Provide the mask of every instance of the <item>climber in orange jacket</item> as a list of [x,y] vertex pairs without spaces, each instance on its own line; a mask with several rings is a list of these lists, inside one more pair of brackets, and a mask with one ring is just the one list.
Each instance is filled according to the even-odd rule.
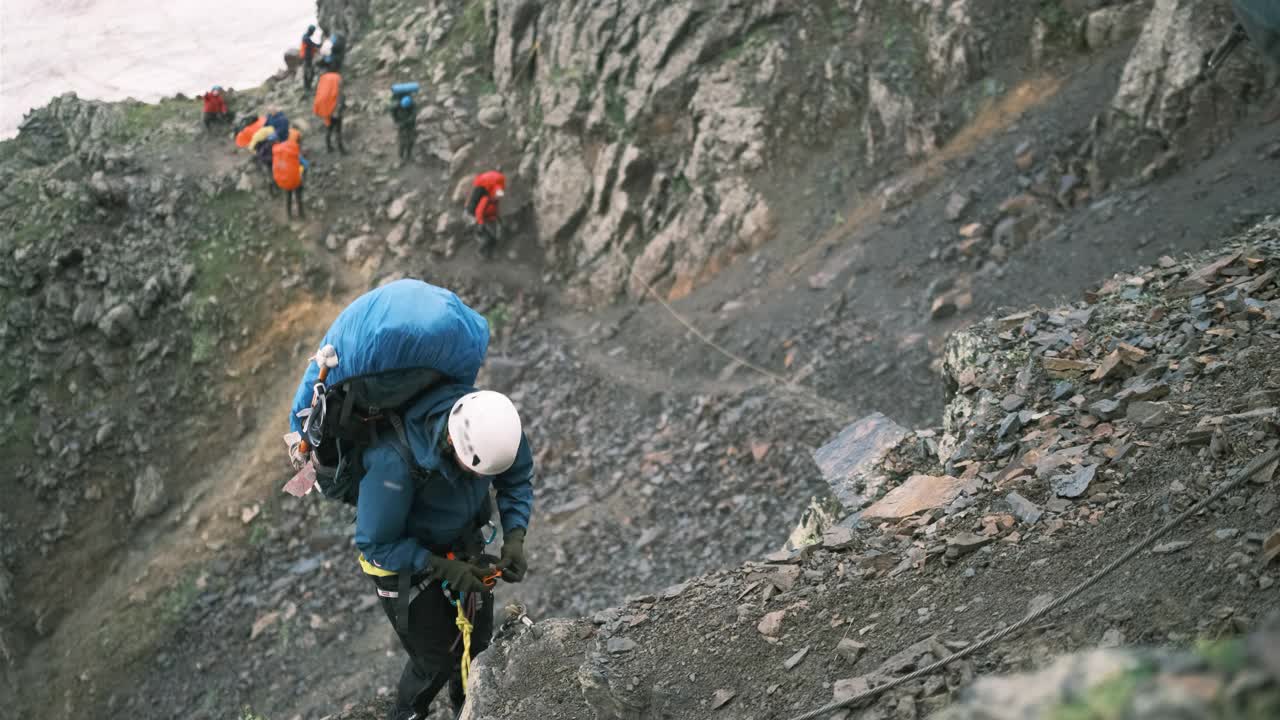
[[303,202],[304,175],[309,166],[308,161],[302,156],[300,146],[301,134],[293,129],[288,140],[276,143],[272,149],[272,173],[276,185],[285,191],[287,216],[292,219],[295,196],[299,217],[305,220],[305,212]]
[[468,215],[474,218],[482,256],[491,257],[500,239],[501,219],[499,213],[499,201],[505,194],[506,177],[498,170],[493,170],[478,175],[473,182],[473,187],[467,206]]

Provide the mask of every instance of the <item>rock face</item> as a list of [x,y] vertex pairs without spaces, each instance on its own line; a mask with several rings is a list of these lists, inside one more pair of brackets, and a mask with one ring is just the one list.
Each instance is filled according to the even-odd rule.
[[[206,394],[226,373],[225,361],[240,353],[254,329],[252,298],[281,297],[297,265],[269,243],[292,241],[287,233],[272,233],[266,209],[235,189],[238,167],[199,165],[206,157],[172,159],[200,140],[198,105],[181,96],[150,105],[131,102],[106,104],[64,95],[27,115],[16,138],[4,141],[0,161],[0,314],[0,385],[8,410],[0,412],[0,448],[9,460],[2,482],[6,508],[39,507],[40,511],[0,515],[0,664],[23,666],[37,634],[54,635],[60,618],[76,613],[83,598],[39,593],[30,577],[33,565],[83,561],[84,545],[61,541],[99,521],[112,530],[91,540],[96,558],[134,540],[132,523],[155,518],[193,484],[170,480],[175,465],[173,448],[200,445],[183,436],[197,430],[221,437],[230,422],[241,423],[227,399]],[[277,264],[268,277],[254,269]],[[184,407],[190,423],[173,420]]]
[[[729,570],[718,570],[575,621],[532,623],[513,617],[475,667],[479,685],[464,718],[567,716],[605,718],[705,717],[720,704],[744,718],[786,717],[878,687],[971,646],[997,622],[1012,623],[1058,599],[1080,582],[1079,573],[1054,571],[1067,558],[1117,557],[1133,545],[1135,524],[1145,531],[1165,524],[1169,515],[1135,499],[1159,492],[1170,509],[1184,510],[1273,445],[1279,375],[1272,360],[1280,335],[1280,223],[1271,218],[1203,256],[1116,275],[1082,302],[983,320],[949,342],[944,367],[956,386],[943,427],[902,432],[878,416],[843,429],[817,458],[823,470],[885,477],[886,493],[861,515],[873,521],[832,527],[814,540]],[[857,708],[866,717],[928,717],[943,720],[1022,720],[1104,713],[1143,719],[1228,717],[1214,708],[1257,707],[1259,717],[1274,717],[1280,684],[1280,639],[1272,622],[1280,532],[1273,528],[1277,496],[1268,482],[1273,466],[1227,495],[1217,510],[1122,567],[1132,579],[1122,591],[1086,590],[1075,608],[1055,612],[1056,637],[1014,635]],[[1205,627],[1219,628],[1225,640],[1184,650],[1119,649],[1126,637],[1183,636]],[[1205,603],[1151,601],[1168,582],[1167,566],[1180,561],[1207,569],[1186,575],[1184,596],[1211,598]],[[1134,410],[1104,419],[1095,414],[1096,397]],[[1149,411],[1163,402],[1173,409],[1160,425],[1150,425]],[[1031,655],[1058,660],[1034,662],[1041,672],[1018,676]],[[690,623],[702,623],[696,651],[690,649]],[[998,434],[1011,415],[1023,430]],[[897,439],[880,449],[882,433]]]
[[[1024,46],[1036,9],[981,0],[940,0],[928,3],[894,0],[871,7],[854,0],[802,5],[772,0],[748,3],[576,0],[516,0],[498,3],[436,1],[413,7],[395,2],[323,0],[319,5],[321,24],[372,38],[350,58],[376,72],[394,69],[431,76],[430,102],[420,117],[427,154],[449,165],[438,187],[464,188],[475,173],[500,164],[510,179],[504,214],[513,233],[536,242],[553,274],[570,289],[570,300],[585,306],[657,294],[675,299],[777,233],[790,196],[780,177],[808,178],[814,171],[871,182],[936,151],[976,107],[962,96],[987,74],[995,46],[1016,53]],[[436,198],[443,209],[463,202],[459,192]],[[444,235],[464,232],[446,221]]]
[[[1186,156],[1220,141],[1257,89],[1268,85],[1262,54],[1252,50],[1240,50],[1209,82],[1202,73],[1204,58],[1211,52],[1234,21],[1226,4],[1206,3],[1193,0],[1156,0],[1125,66],[1119,86],[1108,111],[1099,118],[1099,135],[1094,155],[1098,179],[1125,179],[1137,176],[1151,179],[1159,170],[1162,156]],[[1131,18],[1117,9],[1109,20],[1122,26],[1132,26]],[[1100,21],[1092,32],[1103,34],[1102,27],[1115,27]]]
[[350,40],[355,40],[366,30],[371,18],[371,0],[317,0],[317,18],[321,29],[330,34],[337,32],[344,35]]
[[[534,198],[539,240],[552,263],[581,276],[573,282],[583,303],[607,302],[622,294],[643,299],[652,288],[669,297],[679,297],[732,259],[760,245],[776,231],[779,200],[752,179],[756,172],[781,160],[796,143],[822,146],[834,123],[860,118],[865,141],[850,162],[883,165],[926,155],[937,148],[945,133],[939,110],[917,92],[925,86],[946,90],[959,88],[982,72],[984,35],[971,20],[975,2],[892,3],[892,12],[867,12],[860,3],[836,2],[830,10],[837,26],[823,30],[822,10],[774,1],[735,4],[655,1],[617,4],[593,0],[557,2],[526,1],[498,4],[493,29],[493,75],[500,93],[540,108],[534,153],[541,188]],[[886,32],[901,33],[902,45],[888,61],[864,53],[849,39]],[[801,56],[817,48],[822,72],[798,72]]]
[[[493,71],[499,91],[506,97],[526,96],[542,109],[539,150],[534,163],[540,179],[534,202],[540,243],[553,263],[591,277],[580,290],[584,302],[608,301],[627,289],[634,297],[646,294],[644,283],[657,283],[679,295],[718,257],[754,248],[768,238],[772,223],[770,204],[740,176],[763,164],[767,128],[763,111],[743,70],[724,56],[752,34],[765,39],[785,15],[784,5],[775,1],[709,8],[691,2],[611,4],[590,0],[578,2],[518,2],[497,5]],[[634,265],[640,282],[627,284]]]
[[80,101],[75,95],[69,93],[54,99],[46,107],[35,110],[25,118],[19,129],[25,141],[19,144],[21,155],[30,162],[37,164],[53,163],[70,152],[86,159],[100,159],[105,152],[105,144],[108,136],[119,130],[124,121],[124,115],[119,106]]
[[[392,0],[324,0],[318,4],[322,24],[360,38],[347,62],[373,73],[396,71],[430,80],[419,119],[421,155],[432,158],[430,186],[455,189],[424,200],[435,218],[453,217],[475,173],[501,166],[511,185],[503,209],[508,235],[540,249],[550,273],[575,304],[588,306],[651,295],[678,298],[787,227],[792,184],[811,186],[814,174],[829,179],[835,207],[851,202],[851,184],[867,189],[932,156],[971,120],[992,86],[991,69],[1032,56],[1047,62],[1052,44],[1093,49],[1133,43],[1117,92],[1082,149],[1092,189],[1131,179],[1153,178],[1219,140],[1267,82],[1257,51],[1240,52],[1209,83],[1199,71],[1203,57],[1227,29],[1231,11],[1220,4],[1178,0],[1095,3],[1002,3],[986,0],[780,2],[724,3],[680,1],[528,0],[494,3],[436,0],[418,6]],[[994,252],[1006,253],[1029,237],[1036,218],[1008,221],[993,237]],[[465,224],[438,220],[432,251],[449,255],[470,238]],[[884,209],[901,210],[912,200],[916,187],[891,185]],[[1080,176],[1060,192],[1068,206]],[[949,300],[938,308],[944,315],[960,305]]]

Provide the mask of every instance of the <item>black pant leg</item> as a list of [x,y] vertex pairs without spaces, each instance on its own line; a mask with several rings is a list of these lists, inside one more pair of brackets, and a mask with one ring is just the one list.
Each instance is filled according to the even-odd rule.
[[295,192],[296,192],[297,207],[300,218],[305,219],[304,198],[304,185],[299,185]]
[[482,256],[487,259],[491,259],[495,255],[500,239],[498,226],[496,221],[489,221],[482,225],[477,225],[477,233],[480,244],[480,251]]
[[397,686],[393,717],[404,717],[415,711],[419,717],[424,717],[438,693],[450,680],[450,676],[447,672],[425,673],[411,657],[406,662]]
[[[457,610],[441,590],[440,583],[428,583],[410,602],[407,632],[403,633],[396,627],[396,632],[410,660],[402,674],[398,691],[397,706],[403,699],[404,705],[425,713],[439,691],[459,672],[463,646],[456,624]],[[471,654],[473,658],[490,645],[493,631],[493,596],[489,593],[482,593],[472,619]],[[398,606],[398,598],[385,597],[379,594],[380,604],[394,628]],[[396,591],[397,578],[375,579],[375,584],[384,591]]]

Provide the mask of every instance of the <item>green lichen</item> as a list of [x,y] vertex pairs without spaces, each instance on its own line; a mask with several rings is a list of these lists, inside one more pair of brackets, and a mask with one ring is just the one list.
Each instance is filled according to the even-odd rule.
[[1131,701],[1141,684],[1152,674],[1148,668],[1140,668],[1135,670],[1117,674],[1089,689],[1083,698],[1054,709],[1049,716],[1052,720],[1123,720]]
[[193,126],[200,121],[201,106],[196,100],[169,98],[153,103],[144,103],[133,101],[125,101],[123,108],[123,120],[115,132],[117,141],[142,140],[162,131],[171,124],[188,123]]

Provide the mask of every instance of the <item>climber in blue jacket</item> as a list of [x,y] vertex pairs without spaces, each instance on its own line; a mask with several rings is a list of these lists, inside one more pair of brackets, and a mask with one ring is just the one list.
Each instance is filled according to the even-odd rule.
[[[464,645],[459,641],[457,601],[472,623],[471,657],[486,649],[492,637],[493,597],[487,584],[497,570],[506,582],[520,582],[527,571],[524,540],[532,509],[533,455],[515,407],[505,395],[453,383],[433,388],[408,407],[393,433],[387,433],[363,452],[364,474],[358,496],[355,541],[361,552],[360,563],[377,587],[379,599],[410,657],[399,682],[392,719],[425,717],[432,700],[447,683],[455,710],[460,710],[465,695],[459,668]],[[503,535],[501,555],[491,566],[483,560],[484,530],[491,520],[489,489],[493,486]]]

